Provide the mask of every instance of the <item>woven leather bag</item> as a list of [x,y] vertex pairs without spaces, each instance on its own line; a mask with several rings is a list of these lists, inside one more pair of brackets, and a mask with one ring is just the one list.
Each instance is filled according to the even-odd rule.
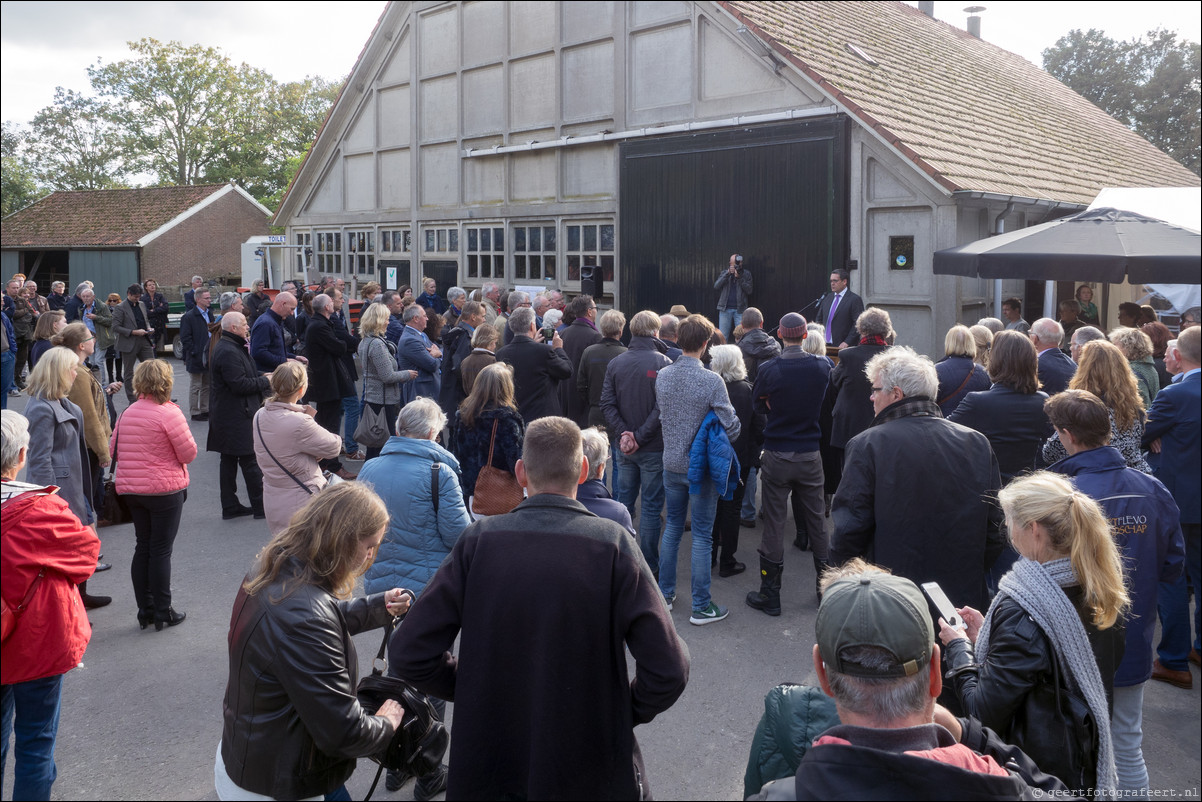
[[498,420],[494,420],[487,463],[479,470],[474,493],[473,510],[483,515],[498,515],[508,513],[524,500],[523,489],[517,481],[515,476],[506,471],[493,467],[492,463]]

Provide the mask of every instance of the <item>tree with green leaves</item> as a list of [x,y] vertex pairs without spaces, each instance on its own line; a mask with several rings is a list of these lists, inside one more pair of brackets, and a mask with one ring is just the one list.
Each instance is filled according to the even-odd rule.
[[53,104],[44,108],[33,119],[30,146],[35,174],[40,183],[52,190],[89,190],[125,187],[124,179],[128,171],[121,131],[111,121],[109,109],[101,101],[83,96],[76,92],[57,87]]
[[1198,43],[1179,40],[1175,33],[1164,30],[1151,31],[1147,36],[1123,42],[1112,39],[1098,29],[1072,31],[1043,53],[1044,68],[1052,75],[1120,121],[1197,174],[1202,166],[1202,131],[1200,125],[1202,94],[1199,75],[1202,51]]
[[5,121],[3,125],[0,143],[0,155],[2,162],[0,169],[0,216],[7,216],[33,203],[43,194],[38,187],[32,164],[26,150],[25,143],[27,134],[10,121]]

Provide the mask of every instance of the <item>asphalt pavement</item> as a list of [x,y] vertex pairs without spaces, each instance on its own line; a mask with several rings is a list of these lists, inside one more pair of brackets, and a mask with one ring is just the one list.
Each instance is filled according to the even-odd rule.
[[[58,774],[53,799],[214,799],[213,760],[222,728],[222,702],[228,671],[226,639],[231,609],[239,584],[268,537],[266,522],[245,518],[222,522],[218,493],[218,456],[204,450],[209,423],[190,422],[201,453],[191,467],[191,484],[173,557],[173,607],[188,614],[184,624],[158,632],[139,629],[128,571],[135,543],[132,524],[101,529],[104,559],[115,567],[91,579],[88,592],[113,596],[113,605],[89,612],[94,632],[82,666],[66,675],[56,755]],[[663,799],[743,799],[743,773],[765,694],[779,682],[815,683],[811,657],[816,606],[811,556],[791,547],[786,554],[780,617],[772,618],[745,606],[743,596],[759,586],[755,552],[761,530],[743,529],[738,554],[749,570],[733,578],[713,577],[712,597],[731,611],[727,620],[700,627],[690,625],[687,600],[672,615],[691,655],[690,682],[675,706],[636,731],[654,796]],[[1178,798],[1197,798],[1202,770],[1202,738],[1199,670],[1191,665],[1195,684],[1188,692],[1156,681],[1147,683],[1144,711],[1144,750],[1153,788]],[[375,764],[363,759],[348,785],[353,798],[362,800],[375,774]],[[379,631],[355,637],[362,675],[367,673],[379,643]],[[678,583],[687,598],[689,536],[681,546]],[[412,783],[390,794],[380,782],[374,799],[412,799]],[[188,377],[178,361],[175,396],[186,406]],[[5,769],[4,798],[11,798],[12,762]],[[8,408],[22,411],[26,399],[13,397]],[[449,708],[453,738],[453,704]]]

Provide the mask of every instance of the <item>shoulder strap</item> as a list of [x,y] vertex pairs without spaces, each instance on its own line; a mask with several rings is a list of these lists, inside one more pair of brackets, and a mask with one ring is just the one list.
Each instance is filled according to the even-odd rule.
[[431,466],[431,492],[433,508],[436,516],[438,515],[440,502],[439,483],[439,478],[441,463],[435,459]]
[[314,491],[303,483],[283,466],[267,447],[261,433],[261,423],[256,414],[255,421],[256,431],[258,436],[259,442],[269,456],[281,470],[308,494],[312,495]]
[[488,468],[492,466],[496,434],[499,421],[499,418],[495,418],[490,439],[490,446],[488,458],[485,464]]
[[957,389],[943,398],[937,401],[937,405],[941,405],[959,393],[966,385],[975,373],[976,362],[973,362],[970,366],[966,376]]

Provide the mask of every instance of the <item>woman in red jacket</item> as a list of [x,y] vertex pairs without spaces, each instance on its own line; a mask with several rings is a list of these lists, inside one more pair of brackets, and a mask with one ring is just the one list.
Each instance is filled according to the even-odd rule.
[[29,437],[27,419],[12,410],[0,412],[2,430],[0,473],[0,529],[4,544],[0,566],[0,585],[6,605],[14,609],[24,606],[12,632],[3,642],[0,660],[2,679],[2,749],[0,773],[7,762],[10,732],[16,732],[16,758],[13,799],[49,799],[56,772],[53,756],[59,718],[63,675],[79,664],[92,633],[76,585],[94,573],[101,543],[91,528],[82,524],[54,488],[14,481],[25,464]]
[[139,609],[137,617],[142,630],[153,623],[156,631],[181,623],[187,616],[172,609],[170,560],[189,484],[187,465],[196,458],[197,447],[181,410],[171,400],[173,369],[163,360],[149,360],[138,365],[133,377],[133,390],[139,397],[122,415],[112,436],[111,453],[117,464],[115,476],[116,492],[127,500],[135,528],[136,544],[131,567],[132,582]]

